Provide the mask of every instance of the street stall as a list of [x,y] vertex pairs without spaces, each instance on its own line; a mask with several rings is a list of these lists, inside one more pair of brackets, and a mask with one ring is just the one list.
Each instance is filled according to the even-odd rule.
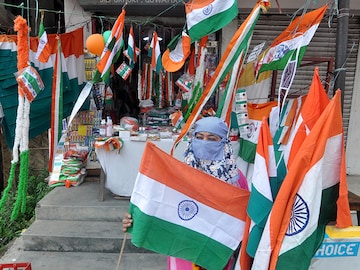
[[[152,190],[148,190],[139,206],[132,201],[132,194],[141,194],[144,190],[139,181],[157,176],[148,182],[174,185],[179,196],[187,196],[188,191],[178,183],[186,183],[193,187],[186,168],[178,163],[191,136],[194,123],[202,117],[216,116],[226,123],[238,167],[246,178],[250,190],[223,188],[228,194],[217,195],[222,184],[216,183],[208,195],[214,195],[214,201],[204,197],[195,188],[191,188],[191,204],[205,206],[230,218],[236,224],[238,233],[224,254],[213,261],[222,269],[242,241],[238,264],[244,269],[250,269],[250,265],[272,269],[279,265],[285,268],[288,261],[304,265],[304,269],[309,267],[313,256],[321,257],[329,249],[323,246],[318,250],[324,239],[326,225],[334,221],[339,229],[352,227],[347,190],[343,124],[341,110],[341,88],[332,94],[326,91],[321,80],[318,67],[314,67],[313,76],[306,94],[291,96],[292,83],[310,42],[329,7],[325,5],[296,17],[267,48],[264,44],[250,48],[251,39],[258,19],[269,9],[270,1],[258,1],[234,34],[221,55],[217,31],[229,24],[238,14],[237,0],[194,1],[185,3],[186,25],[165,44],[161,44],[161,32],[155,27],[149,29],[147,36],[135,35],[133,25],[126,23],[126,2],[110,28],[91,35],[85,41],[86,58],[81,54],[86,78],[81,91],[65,117],[61,117],[62,95],[61,81],[62,59],[60,36],[54,43],[53,81],[50,142],[49,186],[80,187],[86,173],[86,163],[95,161],[100,164],[105,187],[116,196],[130,197],[131,206],[141,212],[142,206],[151,204]],[[203,253],[197,257],[171,249],[175,240],[172,234],[166,234],[167,247],[165,254],[191,261],[204,267],[211,267]],[[273,70],[283,71],[275,100],[269,100],[270,87],[274,87]],[[139,246],[164,254],[163,247],[156,244]],[[199,174],[198,186],[206,186],[213,181]],[[234,198],[240,205],[225,205],[221,200],[225,197]],[[138,243],[147,243],[147,236],[137,235]],[[163,178],[167,174],[175,177],[170,182]],[[219,233],[215,241],[229,236]],[[144,215],[157,219],[153,214],[152,210]],[[147,166],[151,168],[144,175],[142,169]],[[177,166],[185,169],[180,172],[176,171]],[[155,205],[161,207],[164,202],[160,201]],[[215,243],[220,250],[223,243]],[[164,212],[163,221],[169,217]],[[328,239],[322,244],[327,246]]]

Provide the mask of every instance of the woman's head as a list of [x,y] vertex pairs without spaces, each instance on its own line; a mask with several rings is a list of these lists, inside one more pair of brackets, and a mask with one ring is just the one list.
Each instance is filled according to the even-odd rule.
[[196,122],[195,125],[193,136],[196,138],[206,140],[217,141],[222,140],[226,140],[228,133],[228,128],[225,122],[221,119],[217,117],[204,117]]
[[224,157],[224,145],[227,140],[227,136],[228,130],[227,126],[224,121],[216,117],[207,117],[199,120],[195,123],[195,127],[193,135],[192,144],[192,150],[194,154],[195,158],[203,160],[222,160]]

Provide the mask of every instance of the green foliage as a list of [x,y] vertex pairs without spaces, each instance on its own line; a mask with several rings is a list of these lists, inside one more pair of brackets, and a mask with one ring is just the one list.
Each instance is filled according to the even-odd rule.
[[10,190],[8,197],[4,205],[0,211],[0,251],[13,239],[21,234],[21,232],[25,229],[30,225],[35,214],[35,208],[37,203],[53,188],[48,187],[48,182],[45,180],[48,175],[47,171],[36,173],[30,171],[29,176],[27,188],[26,204],[26,208],[25,212],[19,215],[16,220],[11,220],[11,216],[16,199],[17,195],[17,191],[14,189]]

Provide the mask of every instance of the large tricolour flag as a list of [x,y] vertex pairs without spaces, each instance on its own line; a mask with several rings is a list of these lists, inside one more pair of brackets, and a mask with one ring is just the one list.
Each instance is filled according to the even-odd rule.
[[304,141],[292,164],[276,198],[267,222],[253,262],[253,268],[258,269],[289,269],[289,265],[296,265],[297,269],[308,269],[312,258],[323,241],[326,223],[336,220],[338,227],[352,226],[347,193],[346,172],[341,103],[341,94],[338,90]]
[[[107,82],[109,78],[110,73],[110,69],[113,63],[116,62],[120,54],[121,49],[124,44],[123,39],[123,34],[125,15],[125,9],[122,9],[122,12],[121,12],[112,28],[111,33],[106,43],[103,51],[100,57],[100,60],[97,65],[97,69],[103,81]],[[95,74],[95,81],[99,80],[98,79],[98,74]]]
[[188,32],[192,42],[194,42],[209,34],[217,31],[225,26],[229,23],[237,16],[238,12],[238,0],[193,0],[185,3],[186,15],[186,21]]
[[145,147],[139,171],[131,197],[129,211],[133,218],[133,225],[129,231],[132,235],[131,241],[135,246],[142,247],[160,253],[188,260],[208,269],[223,269],[232,254],[240,244],[244,231],[244,223],[246,215],[246,207],[249,196],[249,191],[235,187],[193,168],[170,156],[158,148],[152,143],[148,142]]
[[[259,72],[260,73],[269,70],[283,70],[289,61],[290,60],[296,60],[298,65],[300,64],[301,60],[305,53],[307,47],[315,33],[326,11],[328,6],[324,5],[323,7],[307,13],[302,16],[298,16],[272,43],[269,49],[265,52]],[[294,58],[298,53],[298,59]]]

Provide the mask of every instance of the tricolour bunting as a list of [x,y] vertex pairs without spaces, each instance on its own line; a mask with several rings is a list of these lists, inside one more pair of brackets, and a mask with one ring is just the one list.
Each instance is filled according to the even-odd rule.
[[[324,5],[323,7],[307,13],[305,15],[297,17],[272,43],[263,56],[262,64],[258,73],[269,70],[283,70],[286,66],[289,60],[296,60],[298,66],[305,53],[307,47],[315,33],[326,11],[328,6]],[[293,58],[298,54],[298,60]]]
[[191,167],[177,160],[158,148],[152,143],[148,142],[145,147],[139,171],[131,197],[129,211],[133,218],[133,225],[129,231],[132,235],[132,242],[135,246],[147,248],[156,252],[188,260],[210,270],[223,269],[233,252],[241,242],[244,229],[244,223],[249,192],[235,187]]
[[209,34],[217,31],[225,26],[229,23],[237,16],[238,12],[238,0],[193,0],[185,3],[187,30],[192,42],[194,42]]
[[296,265],[297,269],[308,269],[313,256],[323,241],[326,223],[336,220],[338,225],[344,227],[352,225],[348,201],[345,167],[344,146],[344,138],[342,122],[341,99],[341,94],[339,89],[315,124],[313,128],[302,144],[282,184],[279,192],[275,200],[254,259],[253,266],[257,269],[289,269],[289,265]]
[[[109,81],[110,71],[112,64],[116,62],[120,54],[120,51],[124,44],[123,39],[123,34],[125,15],[125,9],[122,9],[122,11],[115,22],[112,28],[111,33],[106,43],[102,53],[100,57],[100,60],[97,65],[97,69],[100,74],[101,79],[105,82]],[[95,81],[98,81],[99,74],[94,74]]]
[[256,149],[256,154],[254,164],[254,170],[252,180],[251,194],[249,200],[247,210],[248,215],[251,221],[250,226],[248,231],[245,230],[246,238],[244,234],[244,240],[242,243],[242,258],[244,261],[246,256],[245,249],[249,257],[254,257],[265,225],[273,204],[273,198],[270,183],[270,178],[276,178],[277,174],[277,170],[275,160],[274,148],[270,131],[267,121],[267,118],[264,117],[261,123],[260,132]]
[[[46,63],[41,62],[35,58],[39,42],[37,37],[30,37],[30,54],[29,58],[32,66],[36,68],[43,82],[45,87],[37,96],[31,104],[30,117],[29,140],[43,133],[49,129],[51,125],[51,110],[52,88],[55,55],[57,46],[56,34],[48,34],[48,41],[52,49],[51,56]],[[2,123],[6,141],[8,146],[12,147],[14,142],[17,111],[17,84],[15,76],[17,60],[17,45],[13,36],[0,35],[0,54],[2,60],[0,64],[0,99],[6,118]],[[83,41],[83,28],[79,28],[73,31],[59,35],[61,40],[63,57],[62,60],[62,76],[64,85],[63,116],[66,117],[70,115],[74,102],[76,101],[85,81],[85,71]]]

